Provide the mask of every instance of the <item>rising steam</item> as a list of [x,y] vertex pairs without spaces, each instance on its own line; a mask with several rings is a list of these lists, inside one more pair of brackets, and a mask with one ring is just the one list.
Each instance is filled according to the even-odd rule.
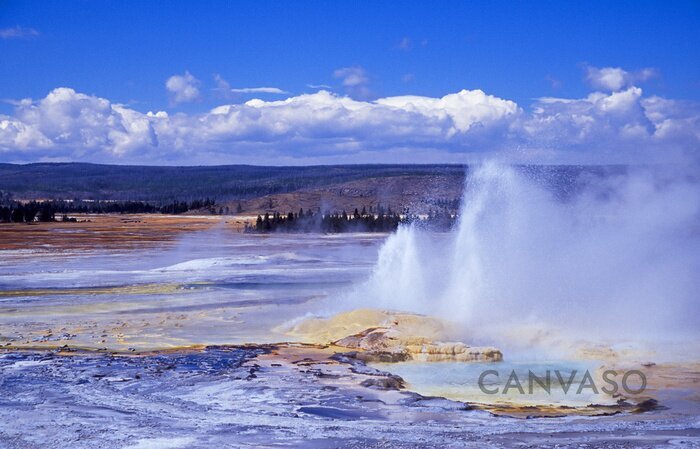
[[[353,304],[436,315],[457,323],[462,333],[472,339],[523,338],[522,345],[537,343],[533,334],[611,342],[632,341],[692,340],[698,338],[697,318],[700,314],[700,184],[694,172],[680,174],[677,169],[638,168],[595,174],[585,172],[576,178],[577,193],[563,197],[531,176],[524,169],[485,163],[468,174],[458,227],[445,235],[403,226],[381,248],[373,276],[347,299]],[[527,337],[517,333],[524,329],[531,330]]]

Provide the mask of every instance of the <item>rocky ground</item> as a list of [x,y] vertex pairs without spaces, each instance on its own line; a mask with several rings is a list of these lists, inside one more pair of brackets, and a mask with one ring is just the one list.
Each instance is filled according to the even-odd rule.
[[338,356],[332,348],[300,345],[273,346],[209,347],[199,350],[124,355],[57,351],[10,351],[0,354],[0,448],[103,448],[304,447],[546,447],[573,448],[700,447],[700,428],[696,416],[660,410],[639,414],[625,412],[612,416],[584,417],[577,416],[527,420],[493,415],[459,402],[421,396],[401,389],[401,379]]

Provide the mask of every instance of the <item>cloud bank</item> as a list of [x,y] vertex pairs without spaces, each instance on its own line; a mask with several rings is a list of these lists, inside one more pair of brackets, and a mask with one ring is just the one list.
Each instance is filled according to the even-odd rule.
[[[16,104],[13,115],[0,115],[0,161],[15,162],[62,160],[116,163],[177,164],[253,163],[279,164],[385,162],[469,162],[494,155],[515,162],[546,163],[637,163],[697,160],[700,153],[700,106],[694,103],[643,95],[641,87],[629,86],[610,92],[595,92],[581,99],[542,98],[526,109],[512,101],[488,94],[480,90],[464,90],[437,98],[418,96],[395,96],[363,101],[322,90],[277,101],[250,100],[242,104],[225,104],[200,114],[170,113],[163,111],[144,113],[106,99],[77,92],[69,88],[57,88],[40,100],[25,99]],[[173,88],[176,101],[197,98],[186,75]]]

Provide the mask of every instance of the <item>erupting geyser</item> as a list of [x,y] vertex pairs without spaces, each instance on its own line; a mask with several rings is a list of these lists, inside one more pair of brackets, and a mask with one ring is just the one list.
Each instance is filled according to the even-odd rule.
[[469,171],[457,228],[447,234],[433,233],[414,227],[403,227],[385,241],[371,279],[353,292],[346,302],[354,308],[360,305],[435,315],[457,323],[461,333],[472,341],[496,342],[502,348],[513,344],[525,348],[539,343],[549,347],[569,345],[573,341],[602,342],[611,347],[630,343],[647,348],[663,344],[695,341],[699,333],[696,321],[700,307],[700,185],[695,171],[678,174],[678,168],[622,168],[578,171],[567,183],[569,190],[563,194],[562,187],[535,178],[537,171],[488,163]]

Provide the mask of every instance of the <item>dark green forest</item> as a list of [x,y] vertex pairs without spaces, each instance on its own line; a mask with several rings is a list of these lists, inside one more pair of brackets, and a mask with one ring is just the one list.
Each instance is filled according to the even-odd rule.
[[358,165],[336,166],[269,167],[236,165],[180,167],[103,165],[79,163],[39,163],[23,165],[0,164],[0,191],[22,199],[76,199],[165,202],[174,201],[190,201],[201,198],[214,198],[218,201],[253,198],[271,194],[290,192],[305,188],[316,187],[376,177],[386,177],[412,175],[450,175],[463,178],[466,167],[457,165]]
[[[370,178],[436,175],[453,176],[459,181],[463,180],[470,167],[462,165],[349,165],[288,167],[232,165],[216,166],[135,166],[76,163],[37,163],[24,165],[12,164],[0,164],[0,193],[22,200],[38,199],[138,201],[154,202],[162,204],[174,201],[190,201],[208,197],[220,202],[231,200],[240,200]],[[528,176],[564,195],[573,193],[585,179],[585,175],[598,175],[626,170],[621,166],[519,166]]]
[[259,215],[254,225],[246,225],[245,232],[250,233],[267,233],[278,232],[293,233],[316,232],[331,233],[354,232],[393,232],[402,224],[412,224],[432,230],[447,231],[455,224],[457,216],[444,211],[431,211],[428,216],[422,218],[405,210],[400,214],[381,207],[375,211],[367,211],[364,207],[361,211],[356,208],[351,215],[346,212],[329,214],[300,209],[298,213],[289,212],[288,214],[272,213],[267,213],[263,216]]
[[191,210],[196,211],[206,210],[213,214],[224,213],[223,208],[217,207],[214,201],[208,198],[201,200],[194,200],[190,202],[182,201],[174,201],[162,204],[153,204],[145,202],[133,201],[120,202],[114,201],[75,201],[53,200],[21,202],[0,197],[0,223],[15,223],[48,222],[57,221],[57,216],[62,217],[62,221],[77,221],[73,218],[69,218],[67,214],[96,214],[117,213],[122,214],[141,213],[181,214]]

